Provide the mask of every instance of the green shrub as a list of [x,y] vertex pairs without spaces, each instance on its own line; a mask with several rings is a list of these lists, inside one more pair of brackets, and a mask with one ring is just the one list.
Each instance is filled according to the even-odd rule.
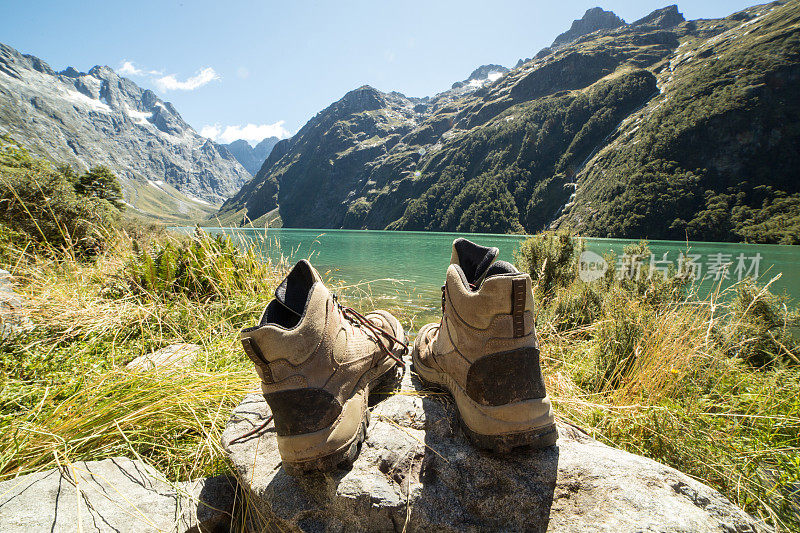
[[75,254],[82,255],[95,254],[105,246],[111,228],[119,221],[120,211],[107,199],[93,194],[85,195],[76,192],[74,173],[64,168],[56,169],[49,162],[33,157],[8,136],[3,136],[0,140],[0,225],[13,229],[17,238],[25,234],[38,251],[66,249]]
[[578,259],[583,249],[583,245],[571,234],[565,231],[557,232],[542,232],[524,241],[515,253],[516,262],[521,271],[528,272],[536,285],[536,291],[543,295],[552,295],[556,289],[565,287],[576,281],[578,270]]
[[137,245],[126,269],[126,277],[133,292],[155,295],[162,298],[170,298],[180,294],[196,300],[218,299],[241,293],[261,294],[273,279],[275,270],[269,263],[265,263],[253,247],[249,245],[243,249],[236,245],[230,237],[222,235],[212,237],[198,228],[191,239],[173,239],[155,243],[148,249],[142,249]]
[[74,187],[77,194],[81,196],[105,199],[120,211],[124,211],[125,205],[123,201],[122,190],[118,180],[111,170],[104,166],[99,166],[91,169],[78,177],[74,183]]
[[12,264],[30,245],[31,241],[29,236],[25,233],[17,231],[0,223],[0,262],[4,265]]
[[800,364],[800,341],[793,332],[800,326],[800,312],[789,310],[786,298],[771,293],[767,287],[760,288],[751,280],[747,279],[736,286],[735,296],[731,305],[731,312],[725,332],[725,340],[730,354],[759,367],[765,365],[777,362]]
[[[630,257],[643,259],[642,267],[636,275],[626,276],[618,276],[620,279],[606,278],[606,288],[614,284],[634,298],[641,300],[651,307],[655,307],[683,300],[686,296],[686,289],[690,281],[687,277],[678,276],[673,267],[666,273],[656,270],[651,271],[650,266],[647,261],[652,254],[646,240],[635,243],[631,243],[623,248],[624,254]],[[616,257],[607,258],[609,266],[616,264]],[[606,274],[614,275],[613,269],[609,269]]]
[[584,283],[577,283],[572,285],[567,289],[557,292],[553,306],[553,320],[558,330],[567,330],[592,324],[601,316],[603,299],[597,287]]
[[593,378],[593,389],[599,391],[617,388],[630,375],[636,361],[642,340],[648,330],[653,327],[653,311],[642,307],[641,301],[631,297],[618,287],[606,300],[603,310],[603,320],[598,321],[593,337],[594,357],[596,374]]

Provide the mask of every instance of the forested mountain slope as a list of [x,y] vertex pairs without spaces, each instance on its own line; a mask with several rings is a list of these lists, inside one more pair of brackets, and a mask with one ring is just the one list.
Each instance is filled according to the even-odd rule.
[[[454,88],[431,98],[410,98],[365,86],[349,93],[310,120],[293,138],[279,142],[254,179],[222,207],[221,218],[233,223],[255,220],[278,208],[285,227],[400,229],[482,232],[532,232],[552,226],[576,228],[585,234],[636,237],[747,240],[792,243],[800,234],[800,205],[797,175],[800,140],[797,93],[800,0],[752,7],[723,19],[686,22],[674,6],[661,9],[632,24],[592,31],[592,24],[574,24],[568,35],[508,72],[484,69],[485,77],[454,84]],[[599,16],[592,9],[584,18]]]
[[577,228],[588,234],[628,237],[646,235],[652,238],[722,240],[765,242],[800,243],[800,30],[800,3],[794,1],[782,7],[769,6],[732,17],[739,24],[710,38],[687,38],[669,61],[655,69],[660,93],[644,108],[628,117],[576,178],[577,190],[555,226]]

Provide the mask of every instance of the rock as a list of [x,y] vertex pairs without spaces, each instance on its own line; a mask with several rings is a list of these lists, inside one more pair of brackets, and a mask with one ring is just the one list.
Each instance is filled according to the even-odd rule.
[[8,307],[17,308],[21,307],[21,301],[14,290],[14,283],[13,276],[6,270],[0,269],[0,302],[7,304]]
[[568,44],[582,36],[592,33],[599,30],[607,30],[625,26],[626,22],[611,11],[606,11],[599,7],[595,7],[587,10],[581,19],[574,20],[570,29],[556,37],[551,46],[556,47]]
[[652,12],[646,16],[632,23],[631,26],[646,26],[664,29],[673,27],[685,21],[684,17],[678,10],[677,5],[671,5]]
[[181,503],[180,508],[182,523],[188,526],[188,531],[193,533],[197,531],[210,532],[226,532],[230,530],[230,523],[234,507],[237,483],[235,479],[227,476],[222,475],[214,477],[179,483],[177,488]]
[[460,96],[476,90],[491,82],[495,81],[509,72],[509,68],[496,64],[488,64],[480,66],[473,71],[467,79],[453,83],[450,91],[437,95],[439,98],[445,97]]
[[142,532],[159,531],[186,532],[227,531],[232,513],[236,481],[224,476],[173,485],[167,483],[158,471],[141,461],[124,458],[110,458],[99,461],[78,462],[67,465],[63,469],[54,469],[26,475],[0,483],[0,530],[5,533],[24,532],[78,531],[91,532]]
[[600,443],[576,428],[560,421],[558,445],[540,451],[518,450],[506,457],[482,452],[470,445],[457,425],[453,403],[445,396],[420,396],[407,371],[401,390],[408,392],[390,396],[373,407],[368,436],[352,469],[295,478],[286,474],[279,458],[273,424],[255,436],[236,440],[263,422],[270,412],[260,393],[248,394],[234,412],[221,438],[241,482],[264,517],[275,529],[287,531],[477,531],[481,530],[532,531],[721,531],[754,532],[768,529],[710,488],[669,467]]
[[252,175],[256,174],[280,139],[276,137],[268,137],[259,142],[256,146],[252,147],[247,141],[240,139],[224,145],[246,170]]
[[168,346],[151,353],[140,356],[134,359],[126,365],[126,369],[134,371],[162,370],[184,368],[193,364],[197,359],[202,350],[201,346],[189,343],[181,343]]
[[472,81],[479,82],[484,82],[491,79],[492,77],[502,75],[508,73],[510,69],[497,64],[487,64],[476,68],[464,82],[468,83]]
[[12,276],[8,271],[0,269],[0,339],[5,339],[22,331],[32,328],[32,324],[30,320],[22,311],[24,305],[22,300],[18,294],[14,291],[14,281]]

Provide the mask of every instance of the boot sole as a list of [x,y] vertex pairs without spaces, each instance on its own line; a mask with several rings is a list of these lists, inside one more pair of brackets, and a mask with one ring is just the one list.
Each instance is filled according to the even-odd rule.
[[[400,383],[404,373],[404,368],[393,363],[391,368],[366,381],[364,388],[348,400],[347,404],[354,401],[358,401],[361,412],[361,419],[351,439],[344,445],[333,451],[305,460],[283,460],[283,466],[286,472],[291,475],[301,475],[315,471],[327,472],[339,468],[348,469],[357,457],[362,443],[365,439],[370,420],[370,412],[368,408],[369,397],[373,392],[395,389]],[[327,428],[315,433],[312,439],[320,442],[323,447],[325,442],[341,422],[341,418]],[[295,439],[296,437],[278,437],[280,446],[282,440],[285,443]],[[298,437],[308,440],[311,435],[300,435]]]
[[[479,449],[491,450],[497,453],[507,453],[518,447],[527,447],[533,449],[539,449],[554,445],[558,437],[554,418],[548,397],[523,401],[502,406],[484,406],[474,402],[458,384],[448,374],[440,372],[421,363],[415,345],[411,355],[414,369],[424,387],[443,390],[449,393],[455,401],[459,423],[468,439]],[[526,411],[534,416],[521,420],[508,421],[507,418],[518,419],[519,415],[514,416],[513,411],[522,412]],[[475,427],[471,427],[465,420],[463,411],[470,412]],[[508,431],[497,431],[498,427],[505,427]]]

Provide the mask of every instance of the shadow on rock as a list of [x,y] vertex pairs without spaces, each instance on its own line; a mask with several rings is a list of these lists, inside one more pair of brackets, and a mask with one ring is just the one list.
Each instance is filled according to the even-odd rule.
[[222,438],[250,504],[248,509],[254,529],[270,530],[339,531],[474,531],[484,530],[584,532],[589,531],[770,531],[762,523],[747,515],[717,492],[668,466],[600,443],[577,428],[557,420],[559,435],[558,445],[539,450],[521,448],[503,455],[478,450],[469,442],[458,425],[455,406],[449,395],[422,390],[412,372],[407,371],[400,390],[371,407],[371,422],[367,437],[350,469],[292,477],[282,467],[273,428],[269,425],[252,438],[235,440],[263,423],[270,413],[261,393],[251,393],[233,413]]
[[[412,506],[409,515],[409,525],[414,529],[490,530],[547,531],[558,473],[559,449],[553,446],[541,450],[518,448],[505,455],[475,449],[459,426],[455,403],[447,393],[432,391],[421,398],[425,422],[425,452],[421,464],[416,488],[412,488]],[[413,374],[410,380],[414,389],[423,390],[421,385]]]

